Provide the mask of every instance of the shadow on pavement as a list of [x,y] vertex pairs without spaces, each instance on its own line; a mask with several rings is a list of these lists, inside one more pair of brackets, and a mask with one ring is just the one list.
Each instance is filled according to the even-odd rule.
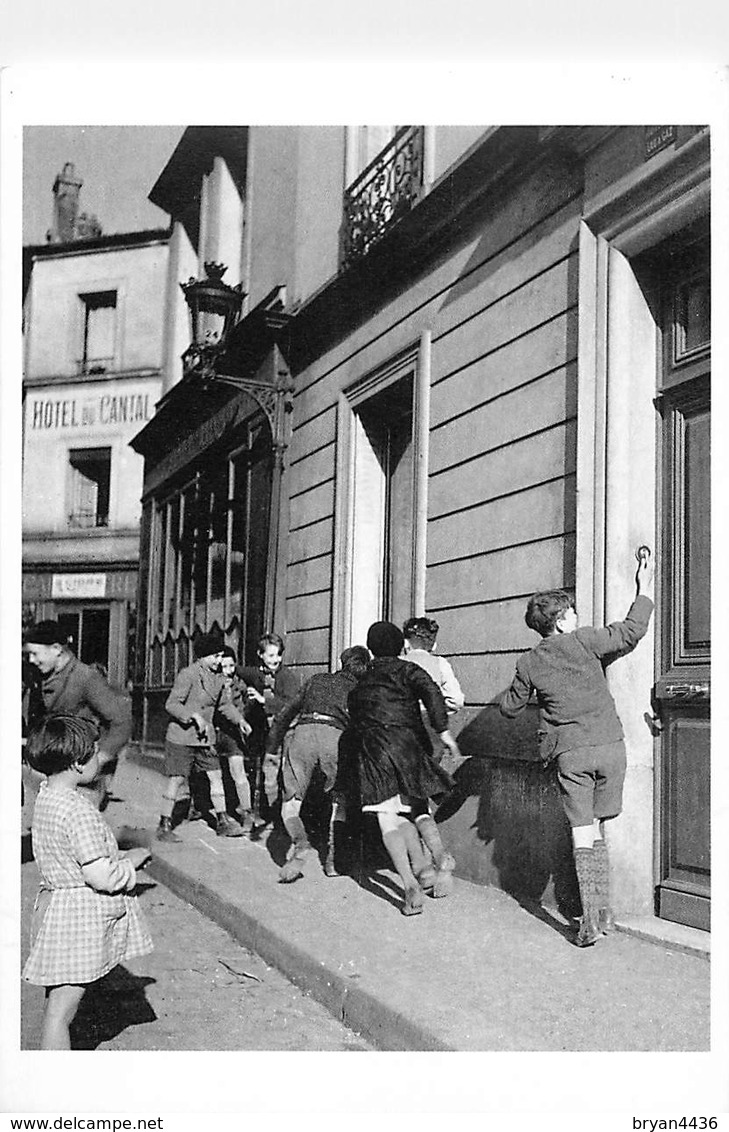
[[157,1017],[146,997],[145,987],[156,981],[152,978],[135,976],[123,966],[119,966],[87,989],[71,1028],[71,1048],[78,1050],[91,1050],[112,1039],[129,1027],[155,1021]]

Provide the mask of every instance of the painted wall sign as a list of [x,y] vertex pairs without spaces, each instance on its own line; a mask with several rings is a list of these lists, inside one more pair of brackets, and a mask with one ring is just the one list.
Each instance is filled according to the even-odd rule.
[[102,598],[106,596],[106,574],[92,574],[54,574],[52,578],[51,597],[56,598],[76,599],[81,598]]
[[674,143],[676,139],[676,126],[651,126],[645,128],[645,153],[646,159],[651,156]]
[[63,399],[33,397],[30,402],[28,421],[31,430],[52,430],[75,429],[100,425],[104,427],[134,423],[141,425],[150,420],[153,414],[154,400],[149,393],[106,394],[86,398],[74,397]]

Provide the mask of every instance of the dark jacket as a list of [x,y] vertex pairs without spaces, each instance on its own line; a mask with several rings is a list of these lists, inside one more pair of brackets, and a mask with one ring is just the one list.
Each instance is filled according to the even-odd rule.
[[300,715],[303,719],[314,714],[328,717],[326,722],[342,731],[348,726],[349,720],[347,705],[348,697],[358,681],[348,672],[339,671],[335,673],[318,673],[309,678],[294,700],[290,702],[277,714],[268,736],[266,750],[270,753],[276,752],[282,741],[286,732],[296,717]]
[[[301,687],[300,677],[290,669],[282,665],[273,675],[264,668],[257,666],[236,667],[235,675],[247,685],[266,697],[265,707],[254,702],[253,706],[261,708],[267,719],[277,716],[284,707],[297,697]],[[258,722],[254,718],[257,713],[253,712],[249,715],[252,723]]]
[[100,673],[79,661],[73,654],[66,665],[58,672],[52,674],[34,686],[31,692],[31,703],[29,708],[30,724],[34,723],[51,712],[65,712],[89,719],[96,723],[100,731],[100,745],[103,755],[112,760],[129,740],[132,732],[132,720],[131,701],[127,696],[111,687]]
[[451,777],[439,767],[433,758],[431,743],[422,721],[420,705],[424,705],[433,730],[440,735],[448,726],[445,704],[442,694],[430,676],[420,666],[397,658],[383,657],[374,659],[349,696],[348,707],[351,723],[350,733],[357,766],[361,805],[376,804],[396,795],[424,799],[449,789],[453,785]]
[[653,607],[652,600],[640,594],[631,606],[624,621],[616,622],[605,628],[584,627],[567,634],[556,634],[544,639],[533,649],[519,658],[513,683],[501,698],[500,709],[502,714],[512,719],[525,708],[534,691],[540,708],[540,755],[547,762],[568,750],[611,743],[623,739],[623,730],[604,674],[603,661],[632,651],[646,632]]

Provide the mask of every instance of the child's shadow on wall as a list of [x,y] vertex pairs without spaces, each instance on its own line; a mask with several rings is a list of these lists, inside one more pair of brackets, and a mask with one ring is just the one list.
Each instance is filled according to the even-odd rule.
[[561,914],[569,920],[580,912],[569,827],[563,810],[553,766],[546,769],[536,756],[535,717],[527,715],[520,727],[500,718],[497,711],[485,709],[457,736],[462,752],[471,756],[454,775],[456,787],[438,809],[437,820],[457,826],[459,811],[469,798],[477,798],[475,818],[471,823],[472,832],[487,851],[482,862],[474,862],[470,879],[497,885],[512,896],[530,913],[549,922],[560,932],[563,928],[541,905],[554,903]]
[[86,991],[70,1029],[71,1049],[92,1050],[109,1041],[129,1027],[155,1021],[157,1017],[146,997],[145,987],[156,981],[151,977],[135,976],[120,964]]

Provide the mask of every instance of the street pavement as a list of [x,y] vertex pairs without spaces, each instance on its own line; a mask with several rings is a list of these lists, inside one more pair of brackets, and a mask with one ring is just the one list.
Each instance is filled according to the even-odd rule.
[[[328,1010],[256,955],[241,946],[226,932],[164,886],[141,873],[137,894],[155,943],[154,952],[121,965],[87,992],[72,1027],[72,1048],[77,1050],[206,1051],[240,1050],[297,1051],[304,1049],[348,1052],[373,1048],[332,1016]],[[37,1050],[44,1006],[44,989],[23,982],[21,990],[21,1049]],[[22,865],[22,906],[24,923],[28,923],[39,875],[34,861]],[[24,932],[21,959],[25,960],[29,942]]]
[[267,842],[220,838],[202,821],[178,826],[179,845],[153,841],[163,783],[160,756],[151,752],[141,755],[132,748],[120,764],[107,817],[123,843],[150,843],[154,856],[146,871],[298,985],[376,1049],[384,1050],[539,1051],[701,1051],[709,1049],[710,965],[706,959],[618,931],[587,950],[571,944],[572,931],[556,912],[521,905],[507,893],[455,878],[453,895],[441,900],[426,898],[423,915],[405,918],[399,913],[400,893],[396,875],[382,868],[372,876],[327,878],[314,858],[304,878],[289,886],[278,883],[282,840],[272,833]]

